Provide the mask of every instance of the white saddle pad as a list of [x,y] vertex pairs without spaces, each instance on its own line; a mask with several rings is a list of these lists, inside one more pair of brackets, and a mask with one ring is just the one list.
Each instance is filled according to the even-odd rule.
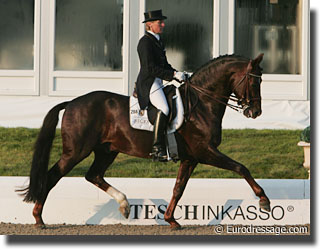
[[[141,110],[138,101],[138,99],[132,96],[131,95],[129,104],[130,120],[130,124],[133,128],[141,130],[153,131],[153,125],[149,122],[147,114],[147,110]],[[176,90],[176,95],[172,98],[176,98],[176,102],[177,114],[173,121],[169,124],[167,131],[168,135],[170,133],[176,132],[175,131],[180,128],[183,123],[184,119],[184,110],[182,101],[180,93],[178,87]]]

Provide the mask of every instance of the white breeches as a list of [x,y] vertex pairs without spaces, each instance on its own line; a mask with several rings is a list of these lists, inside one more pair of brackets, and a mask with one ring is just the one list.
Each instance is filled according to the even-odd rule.
[[162,80],[158,78],[155,78],[155,80],[151,88],[149,96],[150,100],[150,101],[152,104],[154,106],[158,109],[162,111],[167,117],[169,113],[169,109],[165,95],[162,88],[161,88],[163,84]]

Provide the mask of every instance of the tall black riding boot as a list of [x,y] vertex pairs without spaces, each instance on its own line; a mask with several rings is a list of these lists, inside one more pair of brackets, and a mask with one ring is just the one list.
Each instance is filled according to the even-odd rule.
[[159,110],[158,109],[156,120],[154,126],[154,140],[152,150],[152,155],[154,160],[156,161],[160,161],[162,162],[167,161],[166,139],[165,136],[167,127],[168,119],[166,115]]

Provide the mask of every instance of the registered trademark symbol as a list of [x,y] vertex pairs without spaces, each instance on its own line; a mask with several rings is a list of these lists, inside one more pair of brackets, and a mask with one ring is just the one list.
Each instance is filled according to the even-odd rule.
[[287,211],[289,212],[293,212],[294,211],[294,207],[291,205],[287,207]]

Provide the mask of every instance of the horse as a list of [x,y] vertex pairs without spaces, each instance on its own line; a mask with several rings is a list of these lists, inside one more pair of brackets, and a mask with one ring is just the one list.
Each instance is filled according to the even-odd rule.
[[[45,227],[42,217],[42,211],[49,192],[58,182],[61,178],[67,174],[81,161],[94,152],[94,160],[84,178],[104,191],[116,200],[119,204],[119,210],[124,217],[128,218],[130,211],[130,206],[125,194],[108,184],[104,178],[104,174],[120,152],[132,156],[150,159],[153,137],[153,132],[133,129],[129,124],[129,97],[105,91],[95,91],[76,98],[71,101],[58,104],[49,111],[45,117],[35,144],[28,186],[19,190],[25,202],[34,202],[33,214],[36,226]],[[260,64],[263,58],[263,54],[252,60],[236,55],[225,55],[211,60],[197,70],[185,83],[180,86],[181,96],[186,107],[191,107],[188,111],[188,116],[182,126],[174,133],[177,141],[180,164],[171,200],[164,215],[165,220],[173,230],[182,227],[174,218],[174,212],[178,202],[194,169],[198,163],[214,166],[219,168],[233,171],[243,177],[248,183],[259,200],[260,209],[270,212],[270,201],[263,190],[256,182],[246,167],[220,152],[217,148],[221,142],[222,120],[227,106],[236,108],[228,103],[229,99],[236,100],[246,117],[254,119],[261,115],[261,97],[260,90],[262,71]],[[56,128],[59,118],[59,111],[65,110],[62,120],[61,129],[63,148],[60,159],[48,170],[48,166],[50,151],[55,135]],[[192,101],[189,93],[195,93],[197,97],[197,102]]]

